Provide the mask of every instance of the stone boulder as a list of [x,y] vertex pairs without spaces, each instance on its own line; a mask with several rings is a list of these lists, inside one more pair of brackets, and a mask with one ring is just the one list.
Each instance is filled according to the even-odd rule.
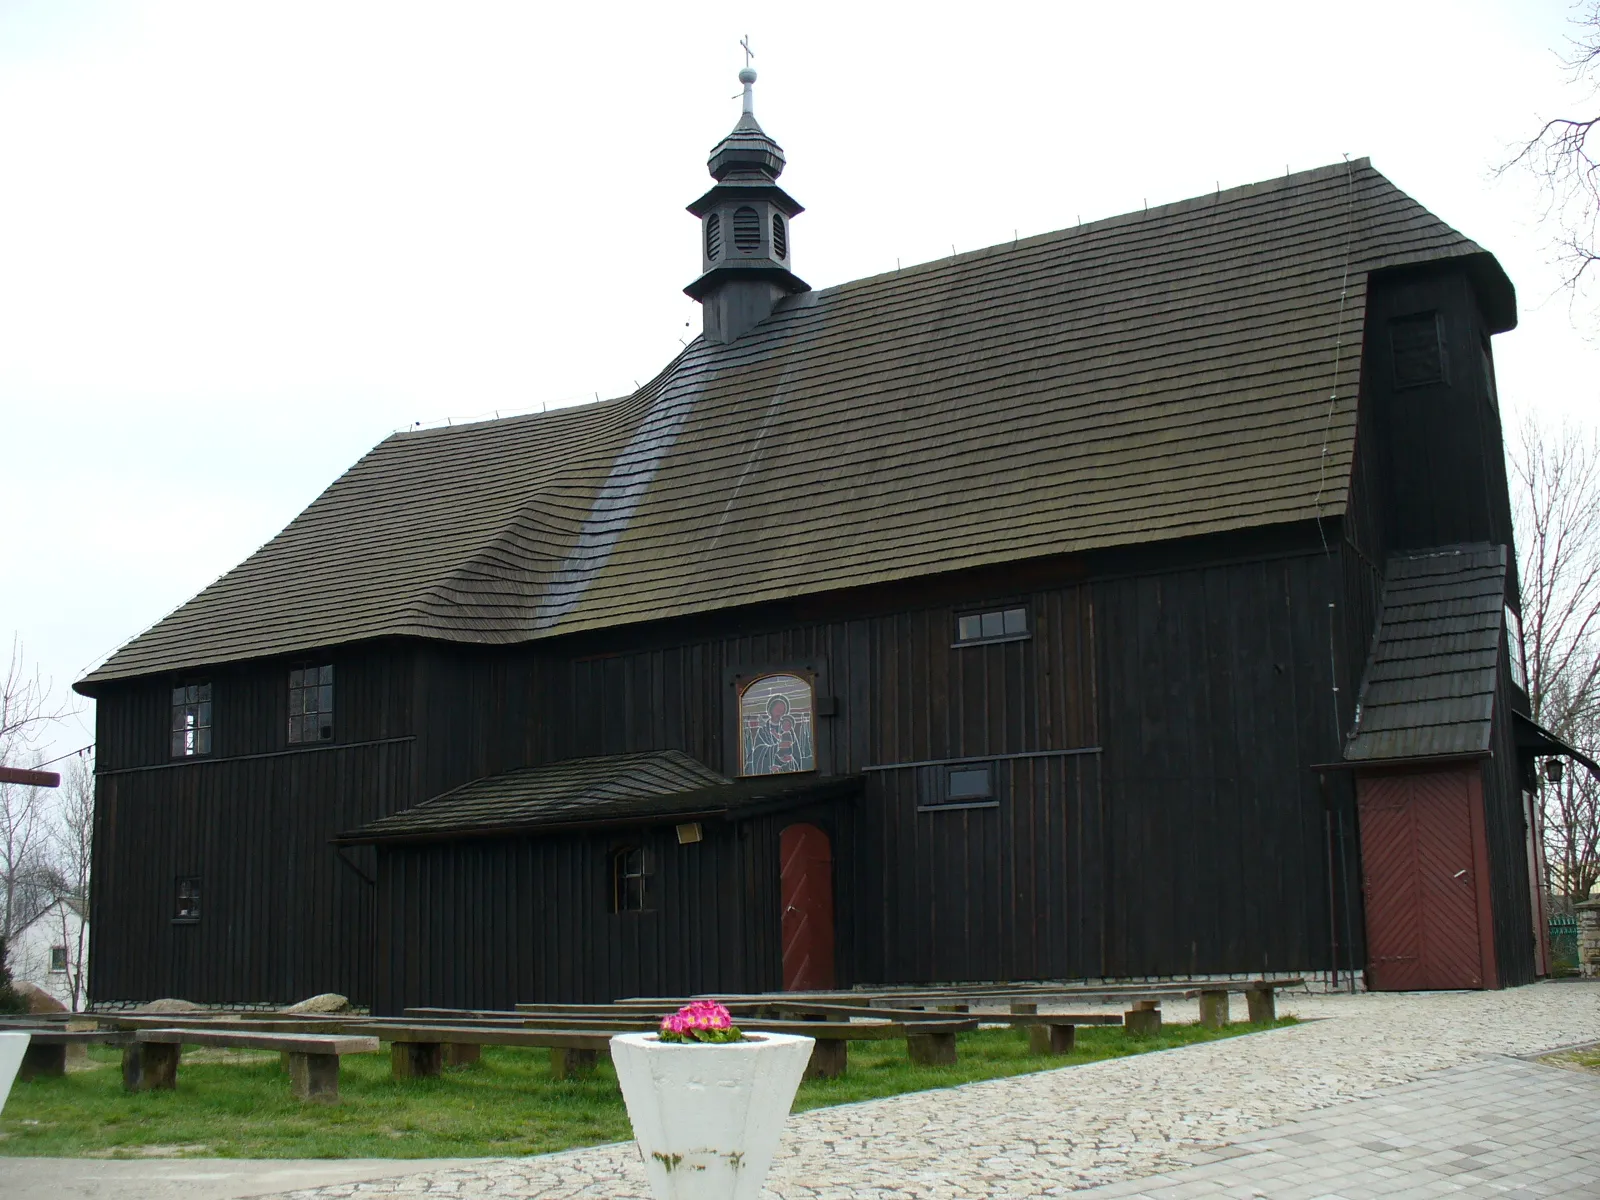
[[284,1008],[279,1011],[292,1014],[331,1014],[350,1012],[352,1007],[347,997],[334,993],[323,993],[306,999]]
[[31,1014],[56,1013],[68,1011],[67,1006],[43,989],[30,982],[19,982],[14,985],[14,989],[27,1006],[27,1012]]
[[161,998],[132,1009],[133,1014],[173,1014],[203,1011],[203,1006],[194,1002],[173,998]]

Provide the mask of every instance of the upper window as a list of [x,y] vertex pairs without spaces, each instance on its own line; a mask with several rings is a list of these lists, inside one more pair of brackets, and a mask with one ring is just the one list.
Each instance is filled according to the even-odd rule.
[[1391,319],[1389,323],[1395,386],[1401,388],[1444,382],[1444,359],[1439,318],[1435,311]]
[[944,808],[989,808],[999,806],[999,796],[995,762],[967,761],[930,766],[919,770],[916,784],[919,811],[929,811]]
[[722,239],[720,225],[720,214],[714,212],[707,217],[705,225],[705,251],[707,259],[714,260],[720,257],[722,246]]
[[1028,609],[1021,606],[961,615],[957,619],[957,644],[1019,639],[1029,635]]
[[1527,682],[1521,623],[1517,613],[1507,604],[1504,608],[1504,619],[1506,631],[1511,674],[1514,682],[1526,692]]
[[785,258],[787,253],[786,232],[784,221],[780,214],[774,213],[772,217],[772,235],[774,251],[774,256],[780,259]]
[[813,723],[814,705],[812,684],[806,679],[794,674],[772,674],[758,678],[744,687],[739,696],[740,740],[741,748],[740,775],[755,776],[815,770]]
[[211,753],[212,715],[212,687],[210,683],[197,683],[175,687],[172,692],[171,727],[171,756],[176,757],[204,756]]
[[288,741],[295,744],[331,741],[333,737],[333,666],[323,665],[292,669],[289,678]]
[[175,919],[181,921],[198,921],[200,917],[200,877],[179,877],[176,881],[176,896]]
[[734,245],[741,253],[753,253],[759,249],[761,240],[761,222],[760,215],[753,207],[742,206],[734,211],[732,219]]
[[50,972],[55,973],[65,973],[68,968],[67,948],[64,944],[50,947]]
[[615,851],[612,856],[612,912],[646,911],[648,905],[648,862],[645,848],[631,845]]

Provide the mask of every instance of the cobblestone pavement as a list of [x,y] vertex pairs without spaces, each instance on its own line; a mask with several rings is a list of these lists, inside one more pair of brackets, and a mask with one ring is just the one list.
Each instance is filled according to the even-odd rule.
[[[1306,1114],[1404,1085],[1438,1070],[1500,1061],[1483,1055],[1521,1055],[1600,1039],[1600,983],[1548,983],[1503,992],[1289,997],[1279,1009],[1308,1019],[1297,1027],[1169,1051],[809,1112],[791,1119],[768,1185],[768,1200],[968,1200],[1052,1195],[1180,1171],[1232,1142],[1283,1155],[1279,1142],[1243,1139]],[[624,1143],[528,1159],[477,1161],[456,1169],[284,1193],[295,1200],[351,1197],[485,1196],[555,1200],[632,1200],[648,1196],[634,1147]],[[1331,1184],[1323,1191],[1200,1191],[1194,1195],[1270,1195],[1276,1200],[1341,1196]],[[1587,1078],[1526,1063],[1516,1066],[1555,1077],[1552,1088],[1589,1086]],[[1477,1128],[1449,1146],[1486,1144]],[[1168,1020],[1194,1019],[1182,1006],[1168,1005]],[[1304,1152],[1315,1160],[1328,1149],[1349,1150],[1325,1139],[1322,1148]],[[1427,1111],[1426,1090],[1402,1093]],[[1175,1200],[1187,1192],[1154,1193]],[[1321,1126],[1301,1131],[1323,1137]]]
[[1081,1192],[1082,1200],[1202,1200],[1226,1197],[1266,1197],[1272,1200],[1372,1200],[1405,1197],[1600,1197],[1600,1076],[1579,1074],[1503,1056],[1443,1070],[1367,1099],[1328,1108],[1284,1126],[1248,1135],[1219,1150],[1198,1156],[1206,1165]]

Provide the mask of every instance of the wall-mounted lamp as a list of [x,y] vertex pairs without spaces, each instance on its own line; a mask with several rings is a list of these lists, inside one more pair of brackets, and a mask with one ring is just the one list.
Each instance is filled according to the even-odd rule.
[[1544,765],[1544,774],[1548,782],[1552,784],[1558,784],[1562,781],[1564,770],[1564,762],[1559,758],[1552,757],[1546,759]]
[[702,842],[702,828],[699,822],[693,822],[676,825],[676,831],[678,843],[684,845]]

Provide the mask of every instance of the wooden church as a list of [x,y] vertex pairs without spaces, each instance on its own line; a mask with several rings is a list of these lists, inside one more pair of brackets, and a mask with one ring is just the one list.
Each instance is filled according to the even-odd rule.
[[1536,757],[1569,751],[1531,724],[1521,683],[1517,577],[1490,337],[1516,324],[1514,289],[1495,260],[1359,160],[1075,227],[815,292],[797,277],[782,149],[755,121],[747,70],[743,116],[710,155],[711,188],[688,208],[700,220],[702,335],[637,393],[597,405],[390,436],[341,476],[277,537],[76,685],[97,701],[99,779],[90,988],[93,1000],[285,1001],[334,990],[380,1010],[915,982],[1356,971],[1374,988],[1523,984],[1543,972],[1531,799]]

